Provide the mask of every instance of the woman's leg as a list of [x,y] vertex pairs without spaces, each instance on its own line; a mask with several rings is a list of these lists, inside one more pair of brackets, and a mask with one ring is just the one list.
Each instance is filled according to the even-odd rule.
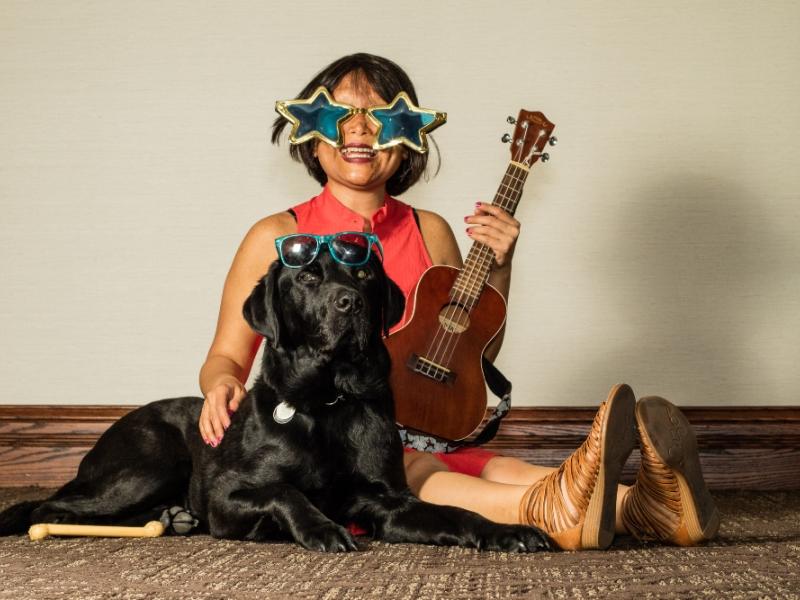
[[599,410],[586,441],[556,470],[532,465],[514,459],[494,457],[484,467],[479,478],[451,472],[435,456],[408,454],[408,479],[413,491],[424,501],[468,508],[494,521],[535,525],[546,531],[557,545],[566,549],[606,548],[611,542],[618,523],[616,508],[619,502],[618,477],[626,458],[635,443],[634,424],[634,410],[635,398],[629,386],[619,385],[613,388]]
[[458,506],[475,512],[494,522],[519,525],[520,503],[529,486],[504,484],[460,473],[450,472],[445,464],[432,454],[421,452],[405,453],[406,478],[413,493],[424,501],[440,505]]
[[[489,481],[506,484],[528,487],[556,470],[556,468],[534,465],[512,457],[496,456],[488,462],[481,473],[480,477]],[[619,484],[617,487],[615,533],[620,534],[628,533],[622,519],[622,501],[630,486]]]
[[[479,478],[449,471],[446,465],[431,454],[419,452],[405,454],[406,475],[412,492],[422,500],[435,504],[457,506],[471,510],[495,522],[520,525],[520,505],[525,494],[532,484],[553,472],[556,468],[534,465],[512,457],[497,456],[491,459],[484,468]],[[616,533],[627,533],[621,519],[621,502],[629,486],[619,485],[617,495]],[[574,510],[567,496],[568,507]]]

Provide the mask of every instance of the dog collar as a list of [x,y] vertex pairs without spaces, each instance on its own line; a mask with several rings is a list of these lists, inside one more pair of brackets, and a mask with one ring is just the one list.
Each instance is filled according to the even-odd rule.
[[[281,401],[275,408],[273,411],[273,420],[279,424],[285,424],[291,421],[296,413],[296,409],[291,405],[285,401]],[[333,401],[324,403],[327,406],[332,406],[345,399],[344,394],[339,394]]]

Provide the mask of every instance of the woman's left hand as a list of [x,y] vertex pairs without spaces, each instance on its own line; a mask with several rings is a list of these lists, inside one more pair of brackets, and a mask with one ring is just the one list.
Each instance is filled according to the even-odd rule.
[[467,228],[467,233],[472,239],[484,243],[493,250],[495,257],[493,269],[506,269],[510,267],[516,242],[520,232],[520,223],[499,206],[477,201],[474,215],[465,217],[465,222],[472,226]]

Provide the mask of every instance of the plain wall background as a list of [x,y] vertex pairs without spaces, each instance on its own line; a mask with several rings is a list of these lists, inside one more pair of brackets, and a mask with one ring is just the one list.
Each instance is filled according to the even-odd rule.
[[476,199],[491,200],[508,161],[508,147],[499,142],[507,116],[523,108],[543,111],[557,126],[552,162],[534,166],[517,216],[524,224],[514,264],[508,333],[498,363],[515,384],[514,405],[596,405],[615,381],[628,381],[639,395],[659,394],[685,405],[797,405],[800,380],[800,35],[800,4],[793,2],[508,2],[300,3],[159,1],[0,2],[0,363],[1,403],[130,404],[198,392],[197,374],[212,339],[224,277],[241,238],[255,220],[313,196],[319,188],[281,148],[267,142],[275,100],[292,98],[322,66],[344,54],[362,50],[388,56],[409,70],[423,105],[448,112],[449,122],[435,134],[443,159],[440,175],[404,194],[404,201],[439,212],[451,223],[464,253],[470,245],[462,224]]

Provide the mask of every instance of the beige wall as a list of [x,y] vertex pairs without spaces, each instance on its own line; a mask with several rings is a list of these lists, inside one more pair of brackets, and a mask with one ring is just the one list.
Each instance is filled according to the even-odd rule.
[[314,195],[318,189],[284,151],[267,144],[274,100],[293,96],[321,66],[343,54],[362,49],[392,57],[411,73],[423,104],[449,112],[449,123],[435,134],[444,159],[440,175],[403,196],[407,202],[442,213],[453,225],[463,250],[469,247],[461,222],[476,199],[491,199],[509,156],[498,138],[507,130],[504,119],[522,107],[542,111],[556,123],[560,142],[550,163],[534,167],[518,216],[524,224],[516,255],[508,335],[498,363],[514,381],[516,405],[596,404],[614,381],[628,381],[640,395],[661,394],[683,404],[797,404],[800,379],[800,143],[800,4],[793,2],[502,2],[447,2],[363,3],[313,2],[293,3],[164,1],[26,2],[0,2],[0,375],[3,403],[141,403],[161,397],[197,393],[196,375],[212,337],[223,279],[238,242],[254,220]]

